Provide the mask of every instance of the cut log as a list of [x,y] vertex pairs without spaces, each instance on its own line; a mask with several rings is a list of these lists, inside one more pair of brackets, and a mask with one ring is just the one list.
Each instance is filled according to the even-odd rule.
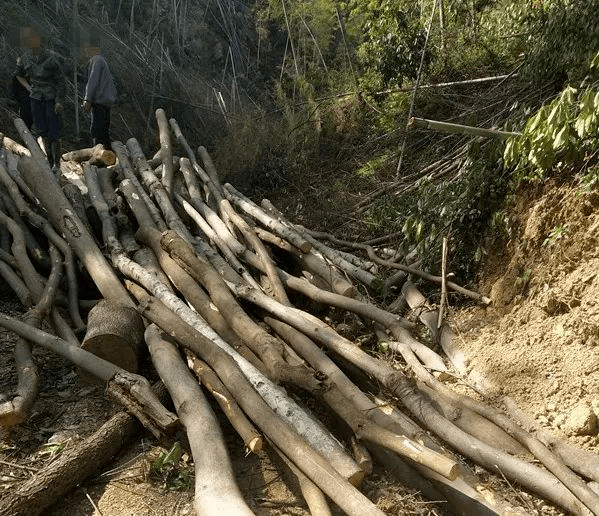
[[[0,502],[0,514],[15,516],[37,516],[68,492],[110,461],[141,427],[134,417],[123,411],[114,415],[96,431],[81,441],[68,447],[46,466],[25,481],[21,482],[13,489],[7,491]],[[161,384],[157,384],[152,388],[159,398],[166,403],[166,390]]]
[[[132,306],[126,306],[107,300],[101,300],[88,314],[87,332],[82,344],[82,348],[130,372],[137,372],[143,344],[144,326],[143,320]],[[100,380],[80,368],[80,376],[88,382],[96,382]]]
[[105,148],[101,143],[91,148],[85,148],[72,151],[63,154],[61,158],[65,161],[87,162],[91,165],[101,166],[105,167],[114,165],[116,162],[116,156],[114,152]]
[[179,343],[195,352],[213,368],[229,389],[245,412],[264,433],[321,489],[349,516],[383,516],[383,512],[378,509],[361,493],[333,469],[329,462],[320,455],[314,452],[308,444],[273,412],[251,386],[232,360],[214,344],[188,325],[182,324],[178,318],[172,319],[173,314],[157,301],[146,297],[142,302],[143,315],[151,320],[176,339]]

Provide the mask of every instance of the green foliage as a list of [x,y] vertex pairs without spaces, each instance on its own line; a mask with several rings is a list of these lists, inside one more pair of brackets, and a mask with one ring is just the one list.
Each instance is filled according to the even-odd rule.
[[[418,3],[399,0],[386,0],[378,1],[354,1],[351,6],[351,16],[356,17],[363,20],[362,27],[363,39],[357,50],[357,54],[362,67],[378,74],[379,82],[375,85],[385,87],[401,85],[405,79],[415,79],[417,75],[425,41],[425,29],[421,22],[421,13]],[[432,54],[429,46],[425,56],[425,67],[432,61]]]
[[192,477],[185,469],[180,467],[180,463],[182,455],[181,446],[179,442],[175,442],[169,451],[162,451],[152,463],[150,467],[150,471],[161,478],[163,484],[163,488],[170,491],[179,491],[191,489],[193,482]]
[[503,205],[508,183],[507,177],[502,171],[500,146],[490,141],[486,146],[481,147],[478,143],[471,143],[468,157],[459,174],[451,181],[435,181],[425,178],[418,183],[412,192],[399,198],[387,198],[373,206],[369,213],[369,221],[373,228],[384,227],[386,231],[401,230],[404,235],[404,245],[407,251],[416,245],[429,270],[438,270],[441,244],[440,234],[450,230],[452,270],[463,279],[468,279],[481,256],[481,243],[482,235],[495,214]]
[[579,82],[585,77],[590,59],[599,51],[599,23],[597,23],[597,14],[599,10],[599,0],[552,0],[539,3],[527,20],[530,34],[527,41],[526,65],[521,72],[526,80],[542,85],[552,82],[560,88],[564,82]]
[[558,172],[565,169],[580,166],[582,160],[595,150],[598,142],[599,114],[599,91],[595,86],[578,89],[568,86],[550,104],[542,106],[527,122],[521,136],[510,138],[506,143],[504,154],[505,166],[514,168],[514,176],[516,183],[525,180],[542,180],[551,172]]
[[547,247],[551,247],[561,240],[566,238],[569,231],[569,228],[565,226],[557,226],[552,229],[548,237],[543,241],[543,246]]

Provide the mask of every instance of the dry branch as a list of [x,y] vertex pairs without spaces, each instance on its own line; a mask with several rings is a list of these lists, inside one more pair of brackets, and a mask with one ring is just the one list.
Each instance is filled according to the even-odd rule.
[[253,514],[245,502],[235,480],[230,461],[218,422],[199,385],[194,379],[177,349],[155,325],[149,325],[146,331],[145,336],[153,363],[172,397],[175,407],[188,436],[195,467],[195,491],[194,506],[198,516],[235,514],[242,516],[249,516]]
[[273,412],[251,386],[232,360],[214,344],[192,328],[173,318],[173,314],[157,301],[141,296],[143,315],[151,320],[176,339],[179,343],[195,352],[213,368],[240,404],[246,414],[250,416],[258,427],[321,489],[343,510],[350,516],[383,515],[371,502],[333,469],[329,463],[311,449],[309,445]]

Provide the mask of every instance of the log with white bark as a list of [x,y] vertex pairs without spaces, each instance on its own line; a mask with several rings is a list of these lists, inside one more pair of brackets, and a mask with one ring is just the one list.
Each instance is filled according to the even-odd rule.
[[[301,436],[305,439],[328,460],[339,473],[356,485],[360,483],[363,477],[363,473],[355,463],[345,452],[341,446],[320,423],[310,416],[296,403],[249,362],[237,353],[231,346],[221,339],[218,335],[195,311],[191,309],[168,289],[155,280],[147,271],[121,256],[117,263],[121,271],[127,276],[143,285],[146,289],[166,304],[173,313],[178,315],[179,325],[181,320],[191,326],[197,332],[231,357],[253,387],[257,390],[268,405],[270,409],[274,411],[282,418]],[[128,283],[129,290],[133,290],[137,298],[145,294],[139,292],[140,288]],[[192,345],[192,351],[197,351]]]
[[195,352],[212,367],[238,401],[245,412],[264,433],[321,489],[349,516],[384,515],[380,510],[335,470],[330,463],[312,449],[308,443],[279,418],[252,387],[230,357],[216,345],[189,326],[181,323],[178,318],[158,301],[137,291],[143,315],[159,326],[184,346]]
[[163,173],[162,174],[162,183],[170,198],[173,199],[174,173],[172,148],[170,134],[170,129],[165,111],[161,108],[158,108],[155,113],[158,127],[161,149],[160,156],[162,160]]

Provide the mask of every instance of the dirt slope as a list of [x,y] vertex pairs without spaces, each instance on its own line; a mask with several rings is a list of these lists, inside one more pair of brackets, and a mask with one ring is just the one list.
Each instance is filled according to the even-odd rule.
[[559,185],[551,181],[540,187],[523,189],[515,196],[515,208],[512,212],[513,236],[507,248],[491,250],[481,280],[481,290],[491,295],[493,307],[465,309],[457,314],[456,321],[465,349],[473,356],[472,365],[487,376],[497,387],[510,396],[528,413],[535,416],[538,422],[579,444],[599,453],[596,418],[599,411],[599,251],[599,194],[597,190],[585,191],[576,186]]

